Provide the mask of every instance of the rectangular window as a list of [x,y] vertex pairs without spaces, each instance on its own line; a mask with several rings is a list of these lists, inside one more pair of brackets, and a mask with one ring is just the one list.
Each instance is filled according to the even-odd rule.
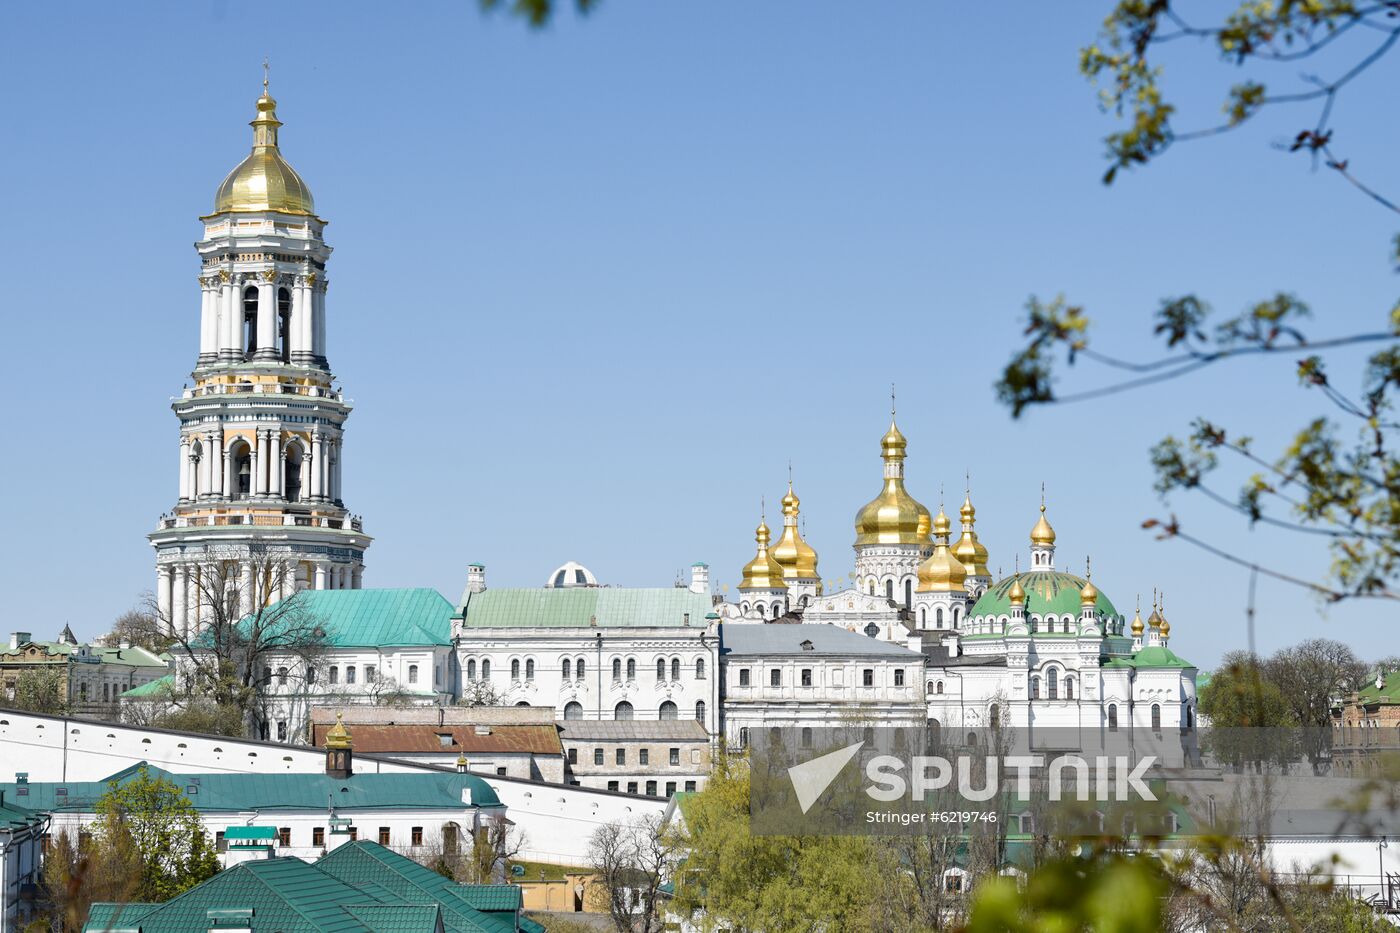
[[411,827],[411,844],[414,846],[421,846],[423,843],[423,827],[419,826]]
[[319,827],[313,827],[312,834],[312,843],[314,847],[323,847],[325,843],[325,828]]
[[280,827],[278,831],[279,846],[291,846],[291,827]]
[[339,684],[339,667],[334,665],[329,667],[329,684]]
[[607,789],[614,792],[619,790],[619,782],[615,780],[607,781]]
[[680,750],[677,746],[669,749],[669,764],[672,766],[680,766]]
[[677,786],[676,782],[672,781],[673,782],[667,782],[665,786],[665,792],[668,799],[674,796]]
[[627,784],[627,793],[632,794],[637,794],[638,784],[636,781],[629,781]]
[[894,686],[901,687],[905,685],[905,672],[901,669],[896,669],[894,672]]
[[365,679],[367,683],[375,683],[377,670],[375,665],[366,665],[365,672]]
[[358,841],[358,828],[353,826],[349,828],[349,839],[352,841]]
[[866,687],[874,687],[874,670],[866,668],[862,672],[862,685]]
[[626,765],[626,750],[623,748],[618,748],[615,752],[615,763],[618,765]]
[[287,731],[288,723],[284,720],[279,720],[277,723],[277,740],[284,743],[287,739]]
[[750,672],[748,668],[743,668],[739,670],[739,686],[750,686]]
[[378,830],[378,843],[383,846],[390,846],[391,831],[390,827],[382,826]]
[[[227,843],[224,831],[217,831],[215,840],[217,852],[227,852]],[[45,835],[44,840],[46,849],[51,846],[53,836]]]
[[649,749],[643,748],[638,751],[639,760],[639,764],[643,766],[649,765]]
[[694,792],[696,789],[696,781],[692,780],[688,780],[684,782],[684,790],[687,792]]
[[346,678],[346,684],[356,684],[356,667],[352,665],[348,665],[345,672]]
[[812,687],[812,669],[802,669],[800,682],[802,687]]
[[657,784],[656,780],[646,781],[646,794],[649,796],[657,796]]
[[567,754],[567,759],[569,764],[573,765],[577,764],[577,748],[569,748]]
[[604,763],[604,751],[601,747],[594,750],[594,766],[602,766]]
[[507,768],[503,766],[497,766],[496,769],[496,776],[506,776],[507,772]]
[[781,686],[782,679],[781,676],[781,670],[775,668],[770,670],[770,686],[775,687]]

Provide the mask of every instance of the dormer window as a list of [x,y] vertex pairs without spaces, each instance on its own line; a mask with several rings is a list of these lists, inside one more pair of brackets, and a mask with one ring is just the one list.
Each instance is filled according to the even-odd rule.
[[814,644],[809,640],[805,640],[800,643],[801,650],[806,651],[810,651],[814,650]]

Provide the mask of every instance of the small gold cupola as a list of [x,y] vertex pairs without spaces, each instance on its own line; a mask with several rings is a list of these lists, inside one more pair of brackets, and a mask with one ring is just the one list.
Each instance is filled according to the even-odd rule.
[[765,520],[761,519],[755,534],[757,548],[755,557],[744,567],[739,589],[787,589],[782,566],[775,561],[769,552],[769,545],[771,534]]
[[954,555],[949,546],[951,522],[940,503],[940,510],[932,523],[934,546],[932,554],[920,564],[918,570],[918,592],[964,592],[967,573],[965,567]]
[[1141,637],[1145,629],[1145,625],[1140,613],[1140,596],[1139,594],[1134,618],[1131,624],[1131,634],[1135,637]]
[[278,143],[278,129],[282,124],[276,116],[276,101],[268,94],[268,80],[264,78],[263,93],[256,103],[257,116],[250,124],[254,130],[252,152],[224,180],[217,190],[213,213],[273,211],[290,214],[315,216],[314,203],[308,186],[282,156]]
[[771,555],[781,568],[785,581],[816,581],[817,593],[821,594],[821,585],[817,567],[818,557],[817,552],[807,544],[800,532],[798,525],[800,510],[800,500],[794,493],[790,474],[787,493],[782,500],[783,530],[780,539],[771,550]]
[[1053,528],[1047,520],[1044,487],[1042,483],[1040,513],[1037,523],[1030,532],[1031,552],[1031,571],[1053,571],[1056,534]]
[[987,549],[978,539],[975,529],[976,511],[970,499],[970,486],[968,487],[960,513],[962,535],[952,550],[954,555],[966,569],[968,576],[990,578],[989,553]]
[[341,779],[349,778],[353,775],[352,742],[349,732],[343,724],[343,711],[337,711],[335,725],[326,733],[324,744],[326,755],[326,775]]
[[1092,609],[1096,607],[1099,593],[1096,587],[1092,582],[1091,577],[1091,570],[1089,564],[1088,558],[1086,558],[1086,573],[1084,586],[1080,589],[1080,603],[1082,609]]

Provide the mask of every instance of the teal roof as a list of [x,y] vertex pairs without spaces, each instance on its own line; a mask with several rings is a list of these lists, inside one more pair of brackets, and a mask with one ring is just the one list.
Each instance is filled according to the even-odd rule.
[[1370,679],[1365,687],[1358,691],[1358,702],[1362,704],[1391,703],[1400,702],[1400,674],[1391,673],[1382,675],[1382,685],[1377,688],[1374,676]]
[[[406,647],[450,645],[453,607],[440,593],[428,588],[407,588],[403,589],[303,590],[288,599],[298,600],[297,625],[310,617],[325,630],[327,644],[334,647]],[[250,620],[245,620],[240,625],[247,628]],[[277,604],[267,612],[275,614]]]
[[273,839],[277,837],[277,829],[272,826],[252,826],[241,825],[228,827],[224,832],[224,839],[229,840],[252,840]]
[[[1086,582],[1084,578],[1073,574],[1051,571],[1029,571],[1010,576],[992,585],[977,601],[967,617],[1009,615],[1011,606],[1008,592],[1014,580],[1019,579],[1027,596],[1026,617],[1050,613],[1079,615],[1080,609],[1080,593]],[[1095,607],[1102,616],[1117,618],[1119,613],[1101,588]]]
[[456,893],[476,909],[492,911],[513,911],[522,908],[522,890],[518,885],[508,884],[463,884],[458,886]]
[[[183,933],[210,928],[211,911],[230,915],[252,911],[253,929],[294,933],[435,933],[440,919],[444,929],[458,933],[516,933],[515,910],[476,909],[467,903],[474,896],[505,903],[507,896],[482,893],[481,889],[507,886],[462,886],[371,841],[346,842],[312,864],[297,858],[272,858],[244,862],[227,869],[164,904],[93,904],[84,931],[88,932],[139,927],[142,933]],[[538,933],[543,928],[522,918],[517,929]]]
[[22,805],[36,810],[86,812],[113,782],[120,784],[132,779],[142,766],[152,775],[164,777],[180,787],[196,809],[203,811],[233,811],[324,810],[330,801],[340,810],[393,809],[450,809],[463,807],[463,789],[470,789],[474,806],[491,808],[502,806],[494,790],[476,774],[447,772],[386,774],[362,773],[341,780],[324,774],[217,774],[175,775],[142,762],[97,782],[31,782],[23,786],[29,791],[23,799],[16,796],[17,783],[0,784],[6,800],[24,800]]
[[[126,648],[97,646],[63,642],[34,641],[30,640],[12,650],[7,647],[0,651],[0,656],[17,655],[28,645],[39,647],[49,653],[77,663],[108,663],[142,667],[167,667],[166,656],[158,655],[144,648],[134,646]],[[80,656],[82,647],[87,647],[87,662]]]
[[476,593],[464,592],[460,613],[466,628],[497,628],[514,627],[541,628],[608,627],[679,627],[687,624],[699,628],[705,627],[705,616],[714,609],[710,596],[678,587],[650,588],[573,587],[569,588],[491,589]]
[[164,697],[174,689],[174,674],[171,673],[123,692],[119,697],[130,699],[150,699]]
[[0,803],[0,834],[12,828],[18,829],[44,821],[45,816],[26,807],[16,805],[12,802],[15,796],[12,792],[4,795],[4,802]]
[[1116,657],[1103,662],[1102,667],[1109,669],[1116,668],[1157,669],[1193,669],[1194,665],[1178,656],[1165,646],[1155,646],[1141,649],[1129,657]]

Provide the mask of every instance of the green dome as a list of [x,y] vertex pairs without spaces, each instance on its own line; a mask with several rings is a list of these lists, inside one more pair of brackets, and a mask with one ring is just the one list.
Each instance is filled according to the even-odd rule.
[[[1030,571],[1008,577],[992,585],[978,600],[967,617],[1010,615],[1011,605],[1008,593],[1013,581],[1019,578],[1027,596],[1026,615],[1065,614],[1080,615],[1080,592],[1086,583],[1085,579],[1073,574],[1050,571]],[[1117,619],[1118,613],[1106,594],[1100,588],[1096,606],[1100,616]]]

